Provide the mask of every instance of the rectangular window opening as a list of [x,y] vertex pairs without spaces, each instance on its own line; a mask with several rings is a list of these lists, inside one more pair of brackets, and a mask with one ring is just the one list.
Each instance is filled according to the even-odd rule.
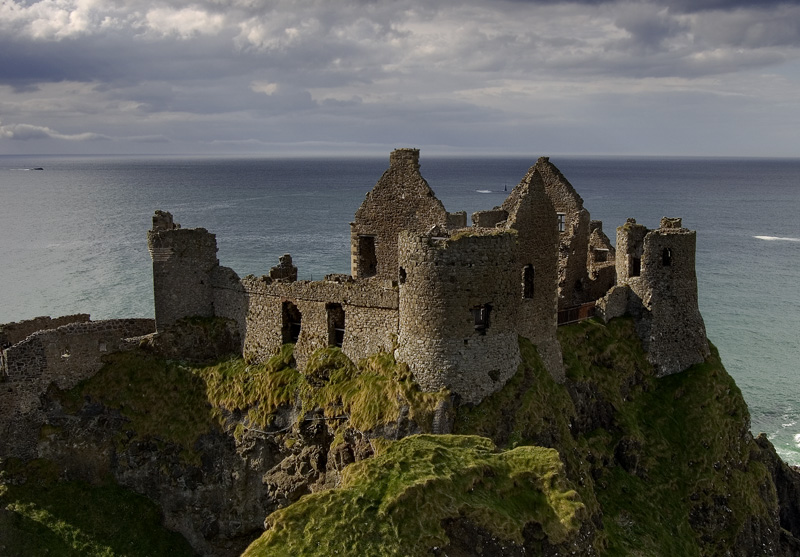
[[358,235],[358,274],[359,278],[368,278],[377,274],[377,258],[375,244],[375,236],[369,235]]
[[490,323],[491,304],[482,304],[471,309],[474,323],[474,330],[478,333],[484,335],[489,327]]
[[558,231],[560,232],[564,232],[565,230],[566,213],[557,212],[558,224]]
[[345,313],[341,304],[330,303],[326,305],[328,328],[328,345],[342,348],[343,344],[345,331]]

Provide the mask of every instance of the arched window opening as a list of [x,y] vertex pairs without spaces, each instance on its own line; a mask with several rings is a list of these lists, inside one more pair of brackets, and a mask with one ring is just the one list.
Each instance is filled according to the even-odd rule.
[[671,266],[672,262],[672,252],[670,248],[664,248],[663,252],[662,253],[662,262],[663,266],[668,267],[666,266]]
[[523,298],[529,299],[534,297],[535,272],[535,268],[530,264],[523,266],[522,281]]
[[402,267],[400,267],[398,276],[399,280],[399,284],[403,284],[406,282],[407,274],[406,270]]

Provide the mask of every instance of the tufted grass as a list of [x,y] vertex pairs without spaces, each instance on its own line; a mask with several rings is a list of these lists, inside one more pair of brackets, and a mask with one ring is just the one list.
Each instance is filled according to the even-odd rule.
[[562,465],[555,451],[538,447],[521,447],[508,451],[498,451],[490,440],[473,436],[439,435],[419,435],[384,444],[375,457],[353,464],[343,471],[341,488],[302,497],[300,501],[269,516],[266,523],[267,531],[247,549],[245,556],[305,556],[356,555],[406,556],[429,555],[431,548],[445,546],[449,542],[441,525],[443,519],[465,517],[500,538],[522,543],[522,529],[529,523],[539,524],[547,537],[554,543],[564,541],[579,528],[583,505],[565,478]]

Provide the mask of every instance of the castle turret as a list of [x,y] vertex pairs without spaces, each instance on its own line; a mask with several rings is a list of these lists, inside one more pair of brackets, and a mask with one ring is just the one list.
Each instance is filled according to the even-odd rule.
[[183,317],[214,315],[214,297],[211,280],[211,274],[219,265],[216,255],[217,248],[215,235],[202,228],[192,229],[181,229],[169,212],[157,211],[153,217],[153,228],[147,232],[148,248],[153,261],[153,275],[156,330],[161,331]]
[[618,286],[612,289],[600,305],[601,314],[607,320],[626,313],[634,315],[638,321],[637,329],[651,363],[655,366],[657,375],[664,376],[682,371],[694,364],[702,362],[710,353],[704,322],[699,310],[695,266],[696,232],[682,227],[681,219],[664,217],[658,229],[650,230],[632,219],[617,229],[617,268]]
[[399,358],[408,363],[416,379],[425,390],[437,390],[445,386],[467,403],[476,403],[503,386],[516,371],[520,360],[517,329],[518,310],[520,294],[520,271],[517,261],[516,233],[496,230],[468,229],[448,238],[402,232],[399,238]]

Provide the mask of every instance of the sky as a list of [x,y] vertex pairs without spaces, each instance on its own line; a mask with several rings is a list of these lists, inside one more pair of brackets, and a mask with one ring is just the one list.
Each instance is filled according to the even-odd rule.
[[311,154],[355,155],[384,154],[395,147],[419,147],[427,154],[548,155],[800,156],[800,0],[577,0],[273,0],[0,0],[0,154],[215,154],[276,156]]

